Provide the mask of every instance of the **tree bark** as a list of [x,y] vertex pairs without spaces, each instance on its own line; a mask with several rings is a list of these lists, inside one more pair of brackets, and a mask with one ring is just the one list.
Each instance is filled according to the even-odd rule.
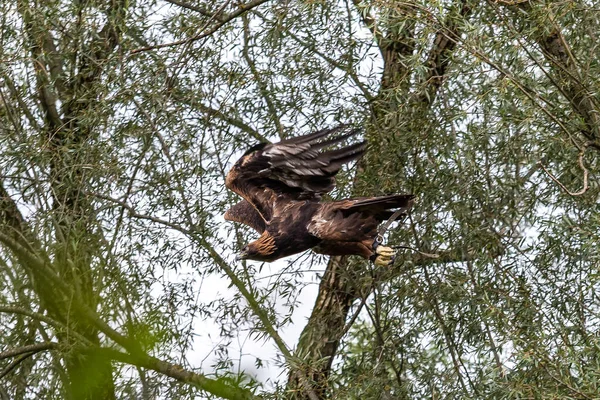
[[[288,389],[293,399],[307,399],[294,376],[295,368],[300,368],[308,373],[320,398],[326,398],[328,394],[327,380],[340,342],[345,334],[349,311],[356,300],[369,294],[376,283],[371,280],[363,263],[348,262],[347,257],[332,257],[328,264],[320,285],[317,299],[310,318],[301,335],[296,354],[302,361],[301,366],[293,366],[288,383]],[[407,70],[403,59],[411,56],[414,51],[415,10],[406,5],[392,10],[393,17],[390,21],[391,27],[387,36],[381,36],[374,17],[363,15],[363,21],[372,32],[377,32],[376,38],[384,61],[384,66],[379,93],[373,107],[371,126],[381,127],[399,122],[386,120],[388,115],[399,108],[398,98],[408,98],[412,86],[410,82],[411,72]],[[455,47],[455,41],[448,40],[448,35],[459,37],[461,33],[455,18],[449,18],[448,23],[441,27],[433,42],[427,61],[428,77],[420,86],[424,92],[411,98],[411,107],[419,109],[421,117],[425,119],[426,111],[433,103],[436,94],[441,86],[450,61],[449,56]],[[468,18],[473,9],[467,1],[460,1],[456,4],[461,18]],[[362,172],[378,165],[369,165],[369,158],[361,160],[357,175],[358,182]],[[378,279],[388,279],[394,274],[381,274]],[[359,185],[355,183],[355,191],[360,191]],[[412,121],[411,126],[417,126],[418,122]],[[397,29],[393,27],[398,25],[403,29]]]
[[600,102],[594,94],[594,90],[586,85],[585,74],[578,67],[570,46],[561,31],[560,27],[555,21],[555,17],[545,7],[543,13],[535,9],[535,5],[529,2],[520,2],[518,3],[505,3],[510,10],[520,10],[520,13],[514,12],[515,20],[521,20],[524,11],[528,17],[522,20],[523,23],[533,23],[532,38],[540,47],[554,77],[554,83],[571,105],[572,109],[580,118],[582,122],[581,134],[588,143],[587,145],[600,150],[600,110],[598,106]]

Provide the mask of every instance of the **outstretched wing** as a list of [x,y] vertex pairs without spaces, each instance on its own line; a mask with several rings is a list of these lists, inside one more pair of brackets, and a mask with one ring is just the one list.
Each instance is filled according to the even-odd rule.
[[224,219],[236,222],[242,223],[256,230],[260,235],[264,232],[266,228],[264,219],[262,217],[254,207],[246,200],[242,200],[227,210],[224,215]]
[[275,201],[281,198],[292,199],[318,199],[321,195],[330,191],[335,187],[335,176],[344,164],[360,158],[366,150],[366,141],[333,150],[326,149],[356,135],[359,131],[343,125],[332,129],[326,129],[303,136],[293,138],[273,144],[260,144],[247,151],[236,163],[229,172],[226,178],[226,186],[249,202],[259,213],[265,222],[270,221]]

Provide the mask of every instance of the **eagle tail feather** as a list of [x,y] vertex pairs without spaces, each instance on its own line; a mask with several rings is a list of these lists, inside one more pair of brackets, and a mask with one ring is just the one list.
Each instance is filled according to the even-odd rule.
[[366,150],[367,143],[363,141],[340,149],[326,152],[321,154],[318,158],[319,161],[327,161],[329,165],[322,169],[331,175],[337,173],[342,166],[347,163],[362,157]]
[[316,144],[310,147],[313,148],[311,149],[317,150],[331,146],[335,145],[360,133],[360,129],[352,129],[346,134],[339,136],[337,136],[333,138]]
[[346,212],[367,212],[375,216],[378,220],[383,220],[387,219],[395,212],[392,210],[403,209],[409,210],[412,206],[415,196],[411,194],[395,194],[385,196],[366,198],[356,201],[345,209]]

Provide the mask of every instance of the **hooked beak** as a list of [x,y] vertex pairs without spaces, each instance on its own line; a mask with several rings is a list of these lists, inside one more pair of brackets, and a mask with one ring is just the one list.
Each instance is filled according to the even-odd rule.
[[237,254],[236,253],[235,261],[238,262],[246,259],[248,255],[247,252],[243,251],[242,251]]

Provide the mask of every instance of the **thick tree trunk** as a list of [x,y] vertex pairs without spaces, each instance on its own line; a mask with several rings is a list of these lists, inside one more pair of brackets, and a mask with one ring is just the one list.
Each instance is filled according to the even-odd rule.
[[[332,363],[341,340],[347,331],[348,315],[353,303],[358,299],[369,294],[374,284],[363,261],[359,264],[348,262],[347,258],[333,257],[330,261],[321,282],[317,299],[310,318],[301,335],[296,354],[302,361],[301,365],[293,367],[287,385],[293,399],[309,399],[308,395],[303,391],[295,378],[295,368],[299,368],[308,375],[319,398],[327,398],[327,380],[330,374]],[[406,69],[404,59],[411,56],[414,51],[415,9],[399,7],[392,11],[393,17],[389,20],[390,28],[387,36],[377,36],[384,63],[380,92],[374,105],[371,125],[378,128],[399,125],[400,121],[389,121],[388,116],[393,114],[400,106],[399,99],[409,99],[411,92],[411,72]],[[455,17],[466,18],[470,15],[472,8],[467,1],[458,1],[451,17],[435,38],[427,59],[428,77],[420,86],[422,90],[421,95],[411,97],[411,109],[416,110],[414,114],[405,116],[410,124],[420,130],[423,120],[413,121],[413,117],[425,118],[438,90],[442,84],[445,73],[450,60],[449,55],[455,48],[456,41],[452,40],[460,35],[460,29]],[[361,173],[373,168],[379,168],[376,156],[372,158],[368,155],[361,163],[357,177],[359,181]],[[372,32],[379,32],[372,17],[365,17],[364,21]],[[360,185],[356,184],[355,191],[360,191]],[[384,143],[375,143],[375,148]]]
[[[325,398],[327,394],[327,381],[333,360],[338,348],[339,343],[345,332],[345,326],[348,313],[355,299],[359,297],[361,292],[360,281],[362,264],[349,263],[347,257],[332,257],[329,262],[320,284],[318,296],[310,318],[300,337],[296,356],[303,361],[300,366],[296,366],[307,376],[315,392],[319,398]],[[302,390],[296,378],[296,369],[292,369],[289,380],[288,387],[292,394],[289,398],[298,399],[308,398]]]

